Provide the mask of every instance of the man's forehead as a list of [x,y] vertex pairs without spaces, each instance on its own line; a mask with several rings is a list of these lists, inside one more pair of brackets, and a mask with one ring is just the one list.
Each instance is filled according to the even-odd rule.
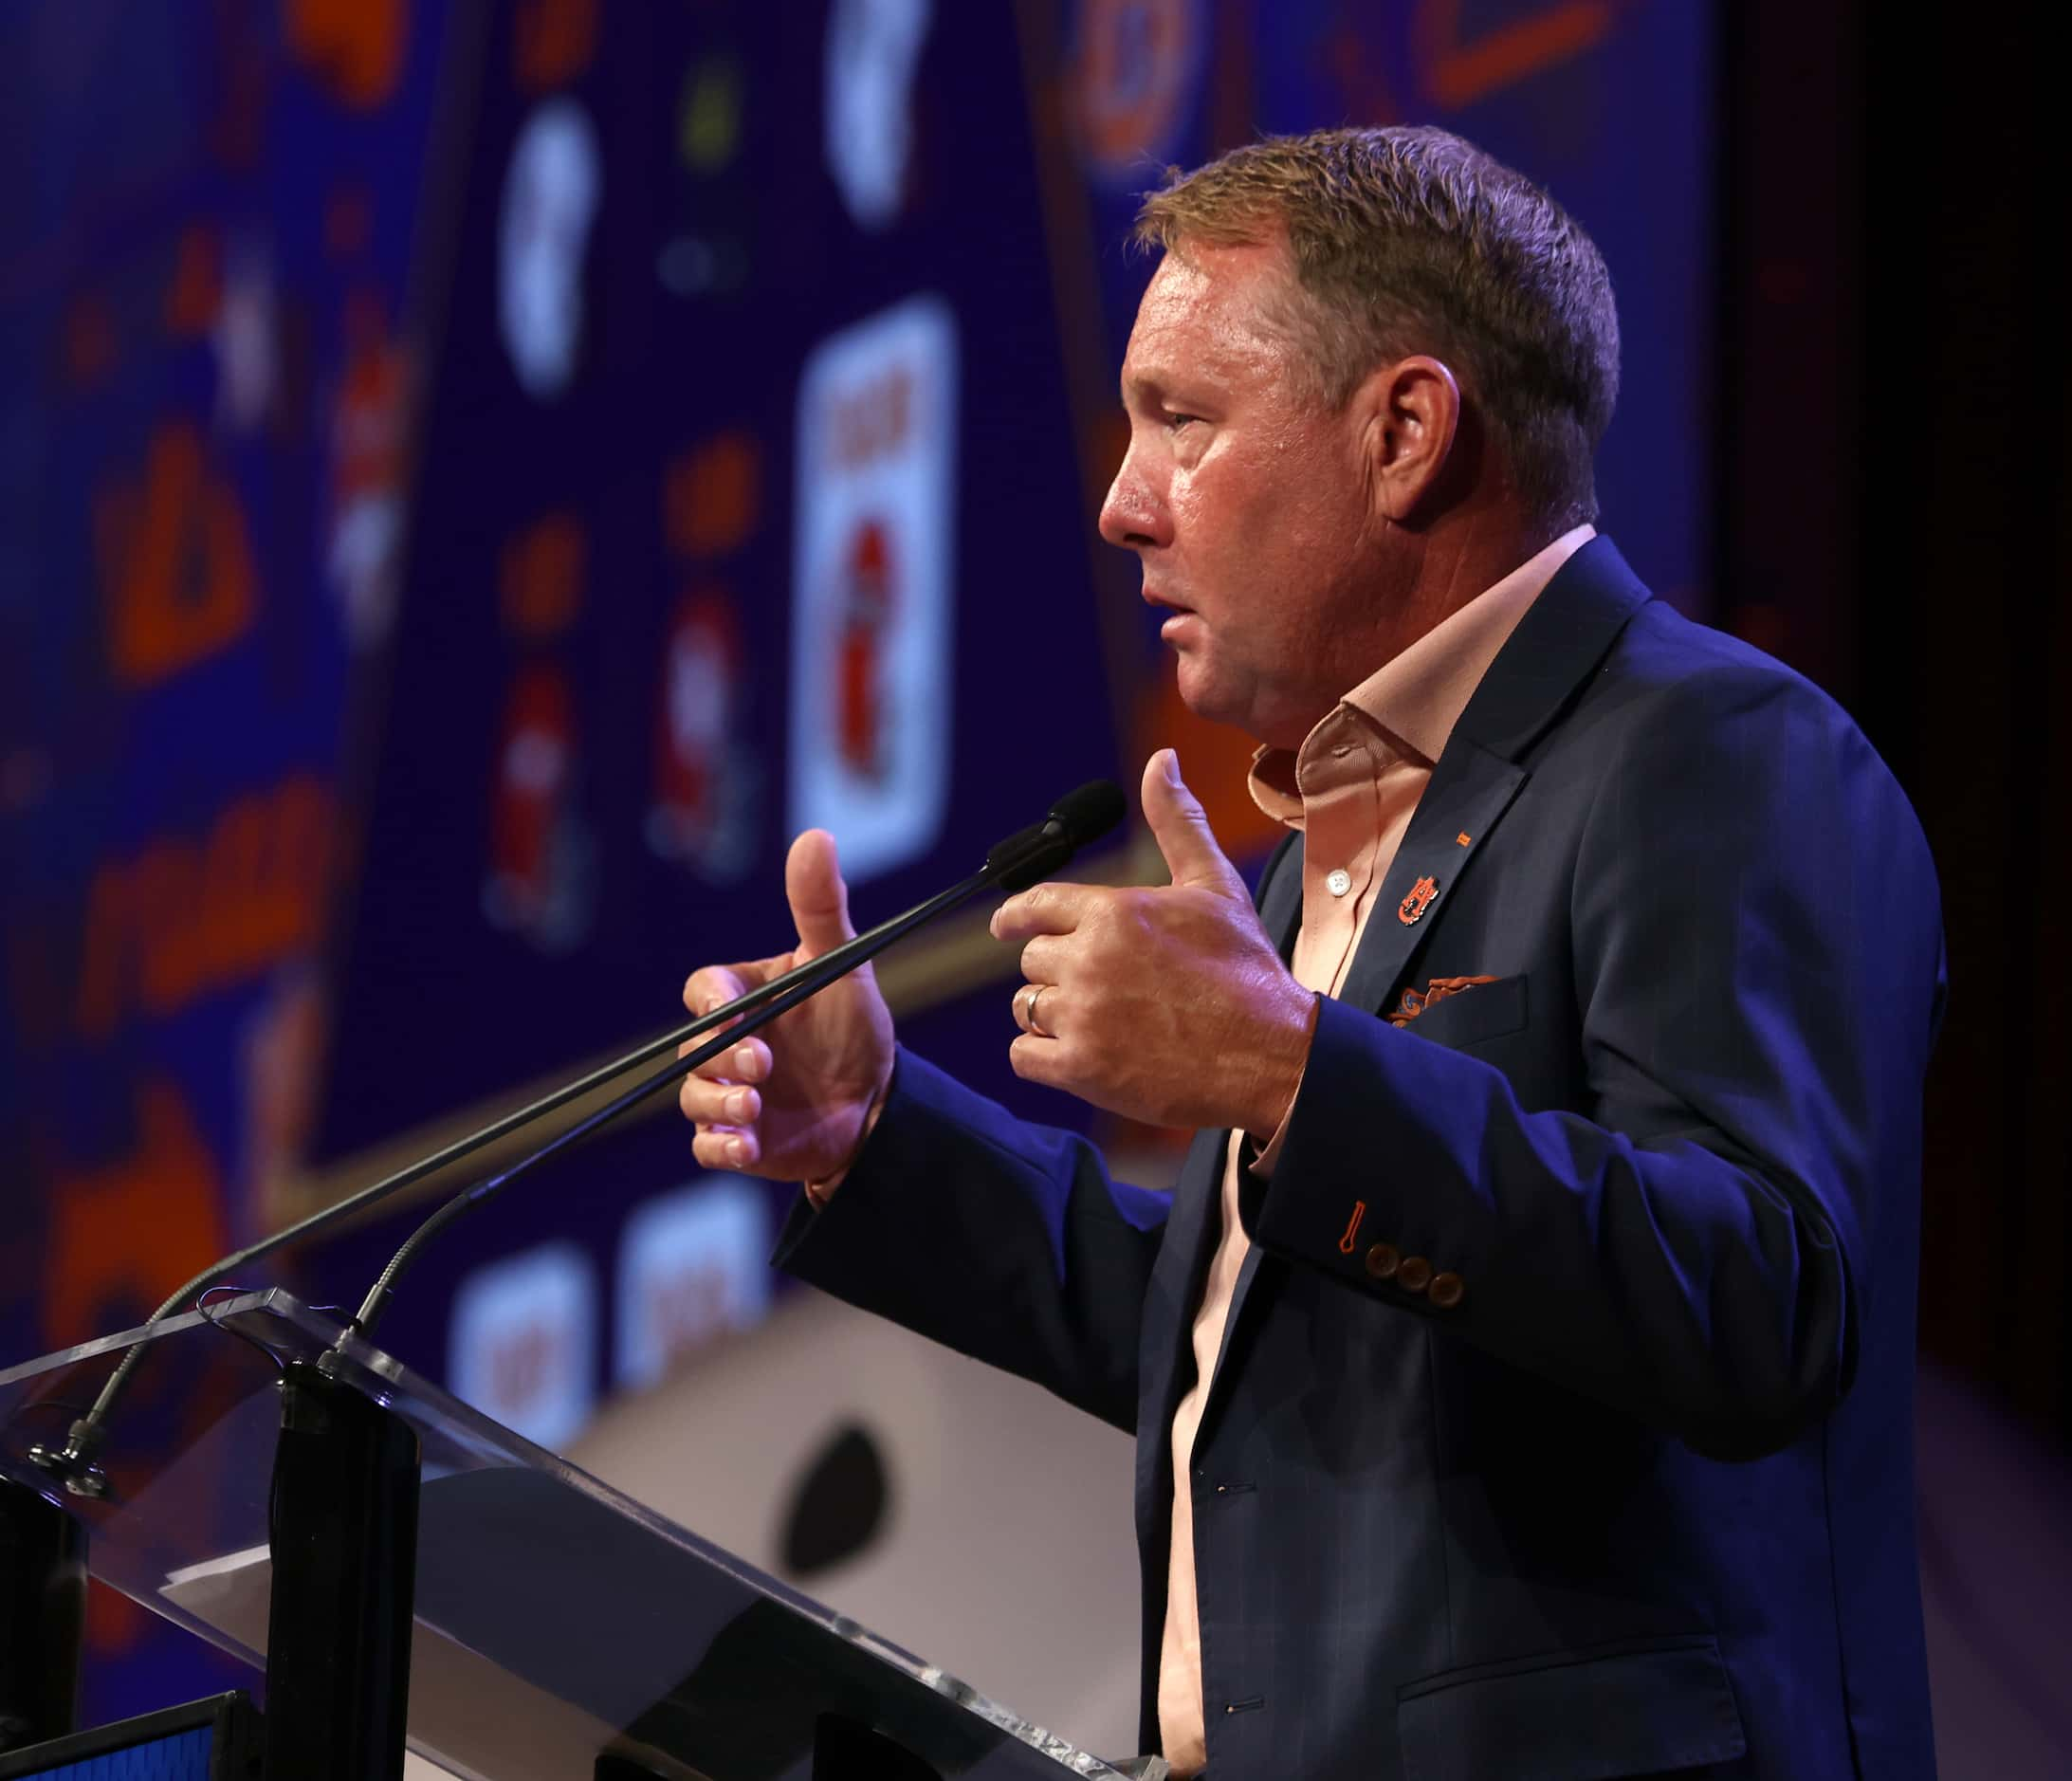
[[1257,362],[1263,354],[1278,355],[1285,345],[1269,322],[1268,303],[1283,287],[1288,272],[1283,245],[1276,242],[1206,246],[1191,245],[1168,250],[1153,273],[1141,301],[1123,366],[1124,393],[1133,386],[1163,385],[1183,372],[1224,376]]

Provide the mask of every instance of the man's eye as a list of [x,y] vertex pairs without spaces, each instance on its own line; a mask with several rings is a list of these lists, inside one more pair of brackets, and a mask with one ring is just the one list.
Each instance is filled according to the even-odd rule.
[[1165,415],[1165,423],[1169,429],[1175,430],[1199,421],[1201,417],[1182,413],[1170,413]]

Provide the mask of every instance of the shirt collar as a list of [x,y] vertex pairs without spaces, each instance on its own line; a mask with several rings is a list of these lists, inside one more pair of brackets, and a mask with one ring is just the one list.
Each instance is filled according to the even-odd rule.
[[1482,677],[1525,614],[1570,556],[1596,534],[1587,523],[1566,533],[1449,615],[1351,690],[1312,730],[1298,751],[1262,746],[1255,756],[1250,780],[1251,796],[1265,814],[1291,827],[1302,827],[1301,780],[1310,779],[1312,762],[1323,754],[1328,734],[1344,735],[1348,711],[1367,721],[1359,728],[1382,730],[1400,752],[1405,750],[1430,764],[1436,762]]

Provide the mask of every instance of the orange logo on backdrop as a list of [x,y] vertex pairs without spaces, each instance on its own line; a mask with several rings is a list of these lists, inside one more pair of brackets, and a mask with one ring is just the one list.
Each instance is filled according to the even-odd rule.
[[174,274],[166,295],[163,319],[168,332],[175,338],[192,339],[205,336],[216,325],[222,299],[222,247],[219,232],[211,224],[191,224],[183,230],[175,251]]
[[598,31],[599,0],[524,0],[516,16],[513,37],[514,79],[522,92],[539,92],[559,86],[579,75],[594,58]]
[[[227,1245],[219,1168],[175,1084],[152,1076],[136,1087],[135,1145],[128,1155],[102,1166],[58,1173],[52,1184],[42,1300],[42,1341],[52,1350],[66,1347],[142,1319],[173,1291],[222,1254]],[[90,1653],[107,1656],[133,1647],[150,1623],[150,1615],[112,1589],[90,1590],[86,1634]],[[200,1435],[226,1407],[206,1386],[179,1405],[187,1439]],[[147,1367],[139,1372],[130,1408],[151,1404],[161,1376]],[[127,1443],[118,1442],[112,1459],[119,1466]]]
[[293,776],[272,788],[235,799],[219,814],[203,842],[170,836],[152,843],[129,862],[110,862],[97,871],[88,893],[74,1018],[78,1031],[88,1038],[103,1038],[116,1029],[130,1005],[153,1017],[169,1014],[202,993],[240,981],[317,943],[328,888],[336,817],[329,789],[307,776]]
[[1562,0],[1464,41],[1461,25],[1462,0],[1421,0],[1412,34],[1426,93],[1439,108],[1458,109],[1581,53],[1607,35],[1615,23],[1612,0]]
[[753,531],[760,515],[761,456],[756,439],[745,431],[723,432],[671,461],[663,474],[663,514],[665,530],[671,549],[687,556],[719,556],[737,548]]
[[1202,50],[1195,8],[1185,0],[1087,0],[1080,16],[1078,54],[1071,76],[1074,120],[1086,153],[1112,172],[1136,171],[1143,157],[1160,152],[1189,99]]
[[501,566],[501,613],[505,631],[513,635],[540,641],[565,631],[580,611],[588,541],[582,522],[571,512],[551,513],[513,538],[504,550]]
[[114,367],[120,349],[113,310],[104,295],[88,290],[72,298],[65,307],[62,323],[60,361],[66,383],[76,391],[87,391],[101,382]]
[[150,443],[139,487],[119,480],[101,493],[94,509],[95,538],[106,609],[109,664],[117,683],[130,689],[155,685],[229,646],[249,629],[257,606],[257,581],[245,516],[233,487],[208,463],[199,432],[191,421],[163,424]]
[[117,1313],[143,1316],[183,1281],[199,1272],[226,1249],[217,1166],[175,1085],[153,1077],[138,1085],[136,1106],[137,1142],[131,1154],[111,1165],[58,1176],[51,1200],[43,1313],[44,1339],[54,1349],[107,1332]]
[[399,80],[410,32],[408,0],[287,0],[284,20],[285,45],[296,60],[312,71],[342,104],[353,110],[375,110],[391,97]]

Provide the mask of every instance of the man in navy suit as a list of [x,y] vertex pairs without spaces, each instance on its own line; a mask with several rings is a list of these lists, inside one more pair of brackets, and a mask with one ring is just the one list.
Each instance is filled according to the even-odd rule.
[[[1617,393],[1617,322],[1602,259],[1545,193],[1440,131],[1340,131],[1240,149],[1148,200],[1139,232],[1162,248],[1123,369],[1131,444],[1102,514],[1103,536],[1138,555],[1190,708],[1257,739],[1252,795],[1291,831],[1251,900],[1164,750],[1146,765],[1142,800],[1173,878],[1156,890],[1043,885],[1002,905],[994,931],[1023,947],[1014,1068],[1134,1119],[1200,1129],[1171,1198],[1115,1184],[1082,1139],[1018,1121],[896,1044],[868,971],[818,998],[684,1089],[699,1161],[807,1183],[779,1259],[824,1288],[1039,1383],[1137,1435],[1146,1737],[1183,1774],[1471,1781],[1630,1776],[1919,1777],[1934,1772],[1914,1535],[1911,1422],[1922,1076],[1941,1002],[1941,937],[1933,866],[1906,799],[1844,714],[1779,664],[1655,602],[1595,527],[1590,457]],[[830,837],[808,832],[786,869],[800,946],[787,957],[694,973],[685,998],[700,1010],[847,937],[848,907]]]

